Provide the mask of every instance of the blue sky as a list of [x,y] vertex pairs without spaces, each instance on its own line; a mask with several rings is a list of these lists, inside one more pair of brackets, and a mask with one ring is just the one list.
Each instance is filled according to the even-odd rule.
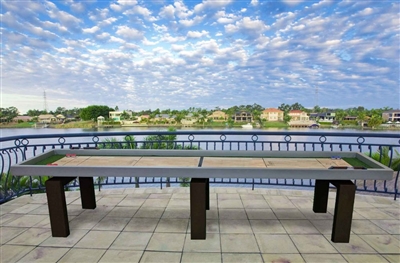
[[88,1],[61,0],[57,1],[1,1],[2,59],[1,107],[16,106],[22,113],[30,109],[44,109],[43,94],[46,90],[48,108],[53,111],[59,106],[68,108],[83,107],[94,104],[133,110],[153,109],[186,109],[190,107],[213,108],[257,103],[265,107],[276,107],[283,103],[292,104],[296,102],[311,108],[317,104],[322,107],[345,108],[362,105],[367,108],[400,107],[400,47],[400,6],[398,1],[347,1],[239,0],[170,1],[166,0]]

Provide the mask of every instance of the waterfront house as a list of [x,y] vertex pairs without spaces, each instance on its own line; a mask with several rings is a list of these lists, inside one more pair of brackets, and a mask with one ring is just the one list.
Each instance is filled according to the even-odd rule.
[[382,113],[382,117],[386,122],[390,122],[389,121],[393,123],[400,122],[400,110],[398,109],[396,110],[392,110],[386,111]]
[[171,123],[175,121],[175,117],[176,117],[175,115],[163,114],[158,114],[153,118],[152,118],[151,122],[160,122]]
[[253,122],[253,117],[251,113],[247,111],[238,111],[232,116],[232,120],[235,122],[249,122],[247,123]]
[[263,119],[264,119],[268,121],[283,121],[284,116],[284,112],[278,109],[274,108],[268,108],[263,111],[262,112],[260,116],[262,120]]
[[192,125],[198,121],[198,117],[196,117],[191,113],[187,114],[181,121],[181,124],[185,126],[190,125]]
[[109,114],[109,119],[115,121],[121,121],[121,115],[125,113],[129,115],[131,119],[133,112],[131,111],[110,111]]
[[308,119],[315,120],[318,122],[333,123],[335,120],[335,112],[326,112],[322,113],[311,113]]
[[309,119],[309,117],[306,112],[305,112],[301,110],[292,110],[287,114],[292,118],[289,120],[294,121],[308,121]]
[[53,123],[57,121],[57,119],[54,115],[48,114],[43,114],[38,116],[38,122],[41,123]]
[[213,113],[208,116],[208,118],[209,118],[216,122],[222,122],[227,121],[228,117],[226,113],[222,111],[216,110],[218,111],[211,112]]
[[27,122],[32,121],[32,117],[28,116],[18,116],[14,118],[13,119],[14,122],[18,122],[22,121],[23,122]]

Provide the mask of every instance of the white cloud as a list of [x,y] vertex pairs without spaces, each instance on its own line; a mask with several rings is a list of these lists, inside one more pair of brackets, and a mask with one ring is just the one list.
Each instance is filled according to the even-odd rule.
[[251,3],[249,3],[253,6],[257,6],[259,4],[258,0],[251,0]]
[[203,0],[203,2],[199,4],[198,4],[194,7],[194,11],[197,13],[202,12],[209,9],[216,9],[227,6],[228,5],[234,1],[232,0],[220,0],[216,1],[210,0]]
[[134,28],[131,28],[127,26],[118,26],[117,29],[116,34],[128,39],[138,40],[143,39],[144,33]]
[[208,36],[209,34],[210,33],[204,30],[200,31],[202,32],[196,31],[190,31],[187,33],[187,37],[190,38],[201,38],[205,36]]
[[91,28],[85,28],[81,30],[85,33],[87,33],[92,34],[97,32],[100,28],[98,26],[94,26]]

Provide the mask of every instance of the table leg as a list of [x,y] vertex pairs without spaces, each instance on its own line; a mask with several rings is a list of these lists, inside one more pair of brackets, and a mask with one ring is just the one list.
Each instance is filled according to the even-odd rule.
[[210,208],[210,200],[209,185],[209,178],[207,178],[206,181],[206,210],[209,210]]
[[329,181],[327,180],[315,180],[314,198],[313,205],[313,211],[316,213],[326,213],[327,211],[328,200],[329,192]]
[[82,206],[83,209],[94,209],[96,208],[96,204],[95,193],[94,188],[93,177],[79,177],[79,182],[81,198]]
[[45,182],[47,199],[49,212],[50,221],[52,236],[55,237],[66,237],[70,234],[68,218],[66,202],[64,189],[64,185],[75,179],[75,177],[54,177],[49,179]]
[[337,190],[336,198],[334,215],[331,240],[336,243],[349,243],[350,237],[351,227],[355,196],[356,186],[352,181],[348,180],[337,180],[331,182],[336,186]]
[[192,178],[190,185],[190,205],[191,227],[191,239],[206,239],[206,205],[207,179],[201,178]]

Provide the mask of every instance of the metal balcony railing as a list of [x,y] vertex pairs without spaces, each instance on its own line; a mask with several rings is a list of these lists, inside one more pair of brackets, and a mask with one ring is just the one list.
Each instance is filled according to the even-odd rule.
[[[399,192],[399,181],[398,183],[400,160],[400,133],[322,132],[306,131],[302,132],[280,131],[199,131],[145,131],[78,133],[29,135],[4,137],[0,139],[0,204],[20,195],[44,191],[44,177],[13,177],[10,173],[10,166],[51,149],[61,149],[90,147],[128,149],[166,149],[211,150],[276,151],[358,151],[371,156],[395,170],[392,180],[378,181],[367,180],[355,182],[359,191],[373,192],[393,195],[395,200]],[[146,185],[150,185],[162,187],[187,185],[189,178],[166,178],[109,177],[105,178],[95,178],[98,187],[138,187]],[[314,180],[264,179],[216,179],[210,179],[211,184],[218,184],[255,187],[314,187]],[[75,180],[69,187],[80,187]]]

